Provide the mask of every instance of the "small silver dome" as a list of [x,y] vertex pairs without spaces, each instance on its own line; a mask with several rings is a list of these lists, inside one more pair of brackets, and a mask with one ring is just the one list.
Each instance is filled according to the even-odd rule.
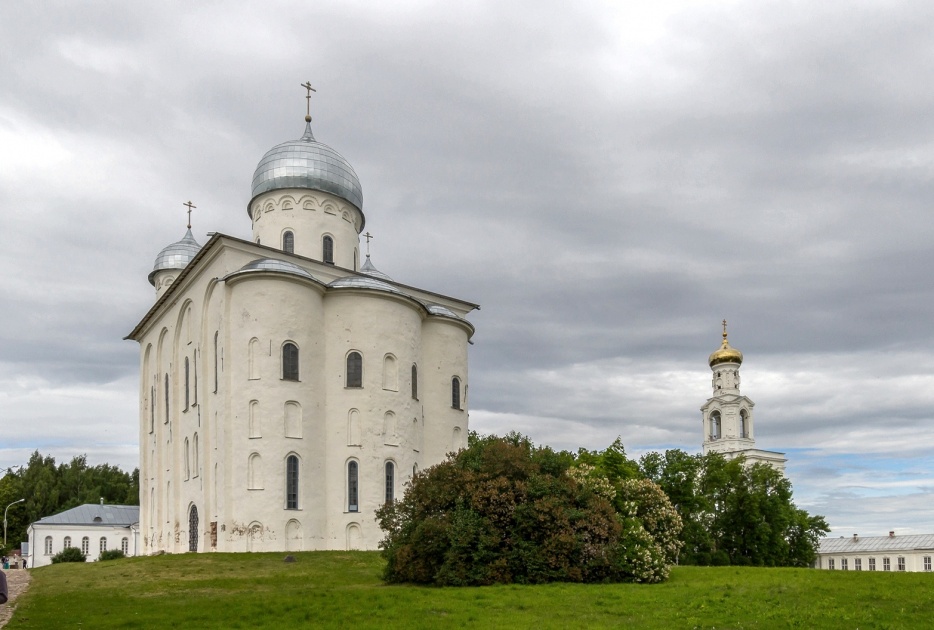
[[382,280],[392,281],[392,278],[386,274],[380,271],[373,265],[369,254],[367,254],[364,264],[360,267],[360,272]]
[[318,190],[332,194],[350,203],[362,212],[362,188],[355,172],[347,160],[330,147],[315,140],[308,122],[304,135],[299,139],[282,143],[269,150],[260,161],[253,175],[251,200],[247,208],[249,214],[253,199],[264,192],[288,188],[300,188]]
[[155,286],[154,278],[156,273],[162,270],[183,270],[198,252],[201,247],[195,240],[189,227],[184,237],[181,240],[166,247],[158,254],[153,268],[148,277],[150,283]]
[[301,267],[290,262],[269,258],[262,258],[250,262],[237,271],[227,275],[224,279],[226,280],[232,277],[250,273],[263,272],[272,272],[289,274],[312,280],[318,282],[318,280],[307,271]]

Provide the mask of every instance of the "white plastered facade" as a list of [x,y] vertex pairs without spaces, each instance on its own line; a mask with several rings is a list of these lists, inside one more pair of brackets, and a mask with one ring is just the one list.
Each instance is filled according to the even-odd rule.
[[[442,461],[448,453],[466,447],[468,427],[467,396],[468,373],[467,348],[474,327],[464,318],[477,305],[359,271],[359,234],[365,222],[361,211],[343,198],[320,190],[290,188],[267,191],[251,200],[252,241],[214,234],[184,269],[165,269],[152,274],[158,301],[128,337],[140,342],[140,527],[144,552],[262,551],[376,549],[383,536],[374,513],[389,497],[398,498],[414,472]],[[286,344],[297,350],[297,373],[287,373]],[[360,386],[354,381],[352,353],[360,356]],[[322,242],[329,236],[333,263],[326,263]],[[290,232],[293,253],[284,251],[284,233]]]

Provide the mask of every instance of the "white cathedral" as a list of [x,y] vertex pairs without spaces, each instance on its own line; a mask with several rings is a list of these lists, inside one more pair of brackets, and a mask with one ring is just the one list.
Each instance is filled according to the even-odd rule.
[[708,363],[712,372],[712,395],[701,408],[704,433],[702,448],[704,454],[711,452],[720,453],[729,459],[742,455],[748,464],[765,463],[783,472],[787,461],[783,453],[756,449],[753,410],[755,402],[740,393],[740,378],[739,369],[743,361],[743,354],[728,343],[726,324],[724,319],[721,346],[709,356]]
[[360,238],[365,222],[361,184],[351,165],[336,151],[315,139],[307,115],[304,136],[269,149],[255,170],[247,213],[252,223],[251,241],[216,233],[201,247],[190,233],[161,251],[148,278],[155,288],[155,303],[127,337],[140,343],[140,508],[141,553],[197,551],[258,551],[375,549],[382,536],[374,512],[386,501],[401,497],[404,483],[418,470],[436,463],[467,444],[468,343],[475,328],[464,318],[477,304],[397,282],[376,269],[368,258],[360,265]]

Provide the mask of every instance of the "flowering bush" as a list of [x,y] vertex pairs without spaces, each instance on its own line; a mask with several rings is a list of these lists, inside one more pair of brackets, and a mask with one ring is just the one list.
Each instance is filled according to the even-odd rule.
[[[387,563],[384,579],[390,582],[411,582],[444,585],[475,585],[507,583],[626,581],[657,582],[666,579],[671,542],[667,537],[680,521],[671,519],[652,484],[613,484],[585,462],[573,468],[574,455],[534,447],[527,439],[515,434],[503,438],[491,437],[473,440],[470,446],[440,464],[415,475],[400,502],[385,504],[376,515],[386,535],[381,544]],[[613,503],[627,507],[621,514]],[[653,502],[644,508],[641,501]]]

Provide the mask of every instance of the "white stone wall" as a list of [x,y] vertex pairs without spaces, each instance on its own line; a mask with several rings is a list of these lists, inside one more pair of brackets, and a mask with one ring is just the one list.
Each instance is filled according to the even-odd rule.
[[[446,453],[467,444],[467,342],[472,331],[467,323],[429,314],[419,300],[373,290],[325,289],[323,285],[348,273],[339,267],[303,260],[222,236],[195,268],[180,276],[168,300],[149,316],[136,338],[140,343],[141,527],[144,553],[189,550],[188,519],[192,504],[199,511],[198,551],[225,551],[375,548],[382,536],[373,515],[385,497],[385,462],[395,463],[394,495],[399,498],[413,471],[440,462]],[[303,266],[322,283],[282,274],[258,273],[221,279],[261,256],[291,260]],[[300,461],[298,509],[286,509],[286,457],[294,453]],[[299,347],[300,374],[298,383],[281,379],[281,346],[288,340]],[[363,356],[363,388],[346,388],[346,355],[353,349]],[[359,462],[359,512],[349,512],[347,502],[347,462]],[[440,303],[462,317],[472,305],[409,288],[404,289],[420,299]],[[451,408],[451,377],[461,380],[461,409]],[[418,399],[412,398],[411,365],[418,365]],[[189,399],[185,406],[184,359],[189,360]],[[165,405],[165,374],[169,374],[168,416]],[[385,375],[388,356],[394,370]],[[348,426],[352,413],[358,428]],[[217,340],[215,388],[215,333]]]
[[[127,557],[141,554],[138,531],[128,527],[117,527],[105,525],[39,525],[33,524],[28,532],[30,554],[27,558],[27,567],[33,568],[50,565],[52,557],[65,549],[65,537],[71,537],[70,547],[82,548],[82,538],[88,537],[88,553],[86,557],[88,562],[97,561],[100,554],[100,539],[105,537],[107,550],[122,549],[123,539],[127,538]],[[52,537],[52,553],[46,553],[45,541],[47,537]]]

